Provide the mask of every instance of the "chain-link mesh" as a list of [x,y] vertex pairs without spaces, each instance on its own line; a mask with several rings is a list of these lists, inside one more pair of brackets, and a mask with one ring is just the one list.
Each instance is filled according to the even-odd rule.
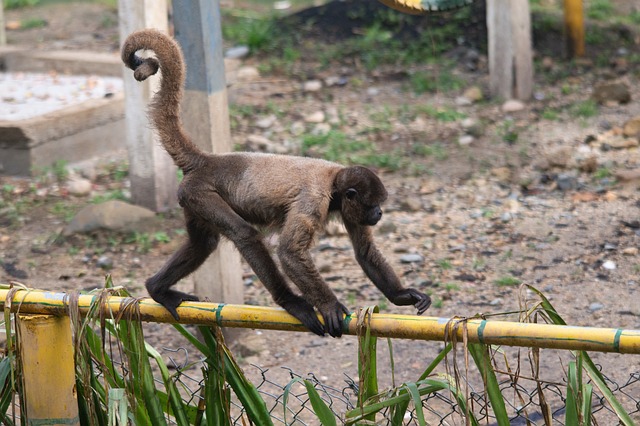
[[[287,371],[287,379],[282,381],[282,374],[275,374],[277,369],[265,369],[251,364],[244,370],[253,380],[269,411],[274,425],[315,425],[319,424],[306,390],[302,384],[296,383],[291,386],[285,408],[284,401],[285,387],[295,379],[305,379],[311,383],[339,421],[344,422],[346,412],[357,407],[358,380],[345,376],[343,383],[327,385],[314,374],[302,375],[286,367],[278,367]],[[529,376],[520,368],[520,354],[516,355],[518,366],[509,366],[502,350],[499,358],[492,353],[492,361],[510,420],[510,425],[545,425],[545,410],[554,425],[565,425],[567,389],[566,375],[561,367],[539,372],[537,378]],[[443,373],[457,378],[457,388],[465,392],[468,408],[481,424],[497,424],[479,373],[471,366],[466,370],[453,373],[453,365],[443,366]],[[422,414],[429,425],[465,425],[465,413],[449,390],[426,394],[422,399]],[[601,371],[605,381],[626,412],[636,421],[640,420],[640,371],[622,375],[623,379],[615,380]],[[184,400],[195,405],[201,394],[202,380],[195,364],[185,371],[172,360],[176,370],[175,379],[186,392]],[[618,424],[618,418],[608,401],[594,386],[591,424],[602,425]],[[250,423],[238,401],[232,400],[232,423],[238,425],[246,425]],[[414,406],[410,405],[404,416],[403,425],[418,425],[418,415]],[[384,410],[376,415],[376,424],[391,424],[390,411]],[[567,351],[540,350],[566,359],[572,355]],[[169,354],[187,350],[179,349],[165,352]],[[589,378],[584,374],[584,383],[590,383]],[[416,371],[416,377],[422,372]]]

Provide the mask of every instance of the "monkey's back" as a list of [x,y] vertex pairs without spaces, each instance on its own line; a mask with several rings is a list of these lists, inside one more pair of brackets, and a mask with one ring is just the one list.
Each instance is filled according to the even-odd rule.
[[[246,220],[257,225],[278,226],[282,225],[288,213],[294,211],[299,214],[309,214],[319,221],[325,221],[331,197],[335,176],[344,166],[326,160],[283,155],[256,153],[230,153],[213,157],[218,164],[219,176],[223,176],[224,180],[215,182],[220,194],[235,211]],[[326,216],[317,217],[319,211]],[[234,179],[228,177],[233,175]]]

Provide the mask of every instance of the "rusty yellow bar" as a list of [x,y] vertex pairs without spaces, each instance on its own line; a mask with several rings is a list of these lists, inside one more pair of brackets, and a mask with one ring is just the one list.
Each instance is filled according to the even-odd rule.
[[[563,326],[482,320],[476,319],[466,321],[444,318],[386,314],[372,314],[371,324],[372,334],[377,336],[423,340],[444,341],[447,333],[462,340],[463,328],[467,329],[469,341],[500,345],[627,353],[640,354],[640,330]],[[195,302],[185,302],[178,310],[183,324],[217,325],[227,327],[300,331],[306,331],[301,323],[280,308]],[[65,314],[67,294],[61,293],[19,290],[12,297],[12,312],[28,313]],[[148,298],[138,299],[141,319],[145,321],[162,322],[175,322],[170,314],[161,306]],[[109,297],[103,308],[115,316],[127,305],[137,300],[131,298]],[[78,302],[81,313],[85,314],[96,296],[81,295]],[[345,317],[345,333],[356,335],[356,314]],[[0,301],[5,304],[8,290],[0,290]]]
[[22,366],[25,401],[26,407],[24,414],[29,425],[79,425],[78,404],[75,389],[75,371],[73,345],[69,318],[46,315],[18,315],[17,323],[18,337]]
[[585,53],[585,38],[583,4],[583,0],[564,0],[564,15],[565,29],[567,36],[567,46],[570,56],[575,56],[582,57]]

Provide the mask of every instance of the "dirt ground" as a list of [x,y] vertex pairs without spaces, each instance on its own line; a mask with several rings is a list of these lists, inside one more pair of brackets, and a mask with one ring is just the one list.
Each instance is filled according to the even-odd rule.
[[[253,113],[232,117],[234,143],[246,148],[249,136],[259,134],[282,146],[295,139],[291,126],[298,121],[313,129],[303,118],[318,111],[338,111],[345,134],[366,134],[385,152],[401,151],[413,161],[398,170],[378,169],[390,193],[383,222],[376,233],[377,243],[406,283],[431,293],[435,303],[426,314],[443,318],[516,312],[523,294],[516,283],[528,283],[543,291],[570,325],[640,329],[640,195],[638,178],[625,181],[616,173],[640,169],[640,153],[637,146],[612,148],[608,141],[627,121],[640,115],[640,64],[631,61],[622,73],[612,65],[594,66],[592,62],[578,65],[560,79],[545,79],[545,70],[536,76],[536,96],[520,112],[504,113],[497,99],[464,106],[455,103],[461,92],[413,94],[406,90],[406,76],[388,69],[368,73],[355,67],[314,69],[311,77],[323,80],[336,75],[348,75],[350,83],[307,94],[299,89],[303,82],[282,74],[236,84],[229,89],[235,112],[251,106]],[[57,182],[43,179],[21,180],[0,176],[5,201],[27,204],[15,217],[9,217],[10,209],[0,210],[0,282],[19,281],[30,287],[52,290],[92,289],[103,285],[105,269],[100,267],[100,257],[109,257],[114,282],[143,297],[143,281],[159,268],[184,237],[180,211],[165,214],[153,226],[152,234],[169,236],[155,241],[101,233],[60,240],[55,239],[72,212],[89,203],[87,199],[69,196]],[[357,378],[357,345],[355,337],[332,339],[303,334],[249,331],[242,338],[253,343],[242,349],[240,360],[252,376],[250,364],[272,369],[286,384],[286,366],[300,374],[312,373],[327,383],[340,387],[346,376]],[[117,48],[117,14],[103,6],[79,3],[70,10],[68,5],[6,11],[8,21],[46,15],[47,25],[38,29],[8,31],[9,42],[39,49],[89,49],[114,52]],[[378,303],[384,312],[411,314],[413,309],[390,306],[364,276],[353,259],[347,237],[338,230],[320,238],[314,257],[326,280],[349,309]],[[459,145],[459,137],[465,133],[460,119],[449,122],[421,116],[406,123],[394,116],[382,128],[375,118],[402,105],[427,105],[455,110],[484,124],[484,130],[468,145]],[[439,342],[394,341],[395,382],[414,380],[443,347]],[[567,112],[573,104],[587,100],[596,84],[612,76],[630,87],[631,103],[600,106],[593,117],[576,117]],[[640,368],[640,357],[594,354],[594,358],[615,381],[623,382]],[[126,178],[119,180],[123,159],[116,158],[93,179],[94,195],[127,189]],[[250,304],[273,305],[267,293],[245,264],[245,299]],[[173,348],[183,345],[164,325],[148,325],[151,343]],[[488,88],[487,68],[470,71],[459,65],[454,71],[470,87]],[[432,144],[441,150],[431,155],[410,155],[416,144]],[[548,56],[547,66],[558,71],[568,65],[561,57]],[[276,123],[266,131],[257,124],[261,118],[269,117],[275,111]],[[555,380],[562,366],[556,357],[546,364]],[[640,55],[640,37],[623,46],[633,55]],[[247,58],[242,66],[258,67],[264,58]],[[423,261],[403,263],[403,255],[419,254]],[[545,118],[544,112],[552,107],[561,111],[556,119]],[[505,142],[504,133],[516,129],[517,141]],[[622,45],[612,45],[606,54],[616,58]],[[597,167],[579,166],[585,157],[593,158]],[[380,350],[380,366],[388,365],[386,350]],[[512,313],[497,318],[516,319]],[[634,4],[620,2],[621,9]],[[563,191],[564,179],[571,183]]]

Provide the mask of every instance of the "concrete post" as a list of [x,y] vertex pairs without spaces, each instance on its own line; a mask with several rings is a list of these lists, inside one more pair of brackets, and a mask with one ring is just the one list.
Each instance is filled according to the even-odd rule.
[[[168,210],[176,206],[177,178],[176,168],[168,154],[165,152],[149,124],[146,113],[148,104],[159,84],[159,79],[157,75],[141,83],[132,78],[132,72],[123,66],[124,77],[126,137],[130,166],[131,191],[133,203],[159,212]],[[168,32],[168,13],[166,0],[118,0],[120,35],[122,42],[131,32],[145,28],[154,28],[166,33]]]
[[4,15],[4,0],[0,0],[0,47],[5,46],[7,42],[6,39],[6,27]]
[[[176,37],[184,52],[187,69],[185,97],[182,108],[183,124],[198,146],[206,152],[220,153],[232,150],[225,74],[224,67],[219,0],[173,0],[173,13]],[[242,273],[239,254],[228,241],[223,240],[220,246],[194,274],[195,292],[203,300],[208,299],[215,302],[236,303],[243,303]]]
[[69,317],[58,317],[47,315],[17,315],[18,340],[20,347],[26,408],[21,407],[26,418],[26,424],[33,425],[80,425],[77,397],[75,391],[75,368],[73,344]]
[[487,16],[490,86],[491,95],[505,99],[516,98],[523,100],[529,99],[532,93],[533,85],[533,70],[530,11],[528,0],[487,0]]

